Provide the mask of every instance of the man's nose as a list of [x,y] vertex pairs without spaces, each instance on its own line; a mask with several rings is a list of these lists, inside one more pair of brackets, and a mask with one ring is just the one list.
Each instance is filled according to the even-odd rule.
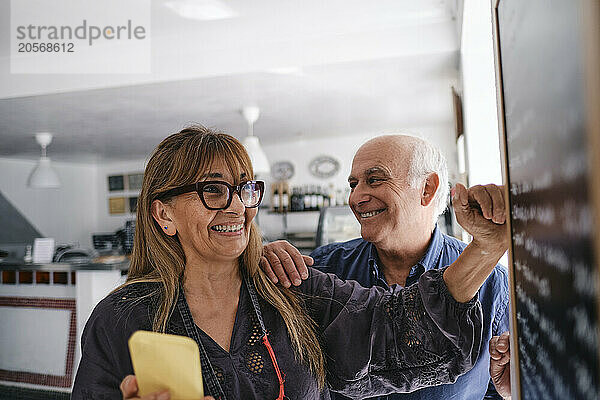
[[350,204],[358,204],[366,202],[370,200],[370,196],[368,188],[366,185],[359,183],[355,187],[351,192],[348,200]]

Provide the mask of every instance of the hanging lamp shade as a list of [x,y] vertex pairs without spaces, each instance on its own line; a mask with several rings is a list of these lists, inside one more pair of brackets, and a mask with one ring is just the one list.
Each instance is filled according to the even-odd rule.
[[260,114],[260,109],[255,106],[247,106],[242,109],[242,113],[248,124],[248,135],[243,139],[242,143],[248,153],[252,163],[255,175],[259,176],[264,176],[270,174],[270,165],[266,155],[260,144],[259,138],[253,135],[253,126]]
[[31,173],[28,180],[28,186],[34,188],[55,188],[60,187],[61,184],[58,176],[56,172],[53,168],[51,164],[51,160],[47,157],[41,157],[38,162],[38,163]]
[[270,173],[270,166],[267,158],[265,153],[261,147],[258,137],[254,136],[246,136],[242,143],[249,155],[252,163],[255,175],[260,175],[264,176]]
[[44,132],[36,134],[36,141],[42,147],[41,156],[37,164],[34,168],[29,176],[27,183],[30,188],[59,188],[61,185],[58,175],[52,166],[50,158],[46,156],[46,147],[52,142],[52,134]]

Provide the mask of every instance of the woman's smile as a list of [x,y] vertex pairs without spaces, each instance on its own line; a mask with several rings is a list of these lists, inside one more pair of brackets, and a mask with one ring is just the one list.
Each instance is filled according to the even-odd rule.
[[226,236],[241,236],[244,232],[244,223],[235,224],[230,223],[224,224],[214,225],[210,227],[211,231],[212,231],[219,235]]

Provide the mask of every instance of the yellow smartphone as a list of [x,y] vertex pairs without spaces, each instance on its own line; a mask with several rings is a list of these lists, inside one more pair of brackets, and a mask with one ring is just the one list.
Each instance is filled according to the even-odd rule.
[[194,400],[203,399],[203,384],[198,346],[193,339],[187,337],[146,331],[137,331],[132,334],[128,342],[131,358],[138,385],[138,395],[141,397],[157,391],[168,389],[172,400]]

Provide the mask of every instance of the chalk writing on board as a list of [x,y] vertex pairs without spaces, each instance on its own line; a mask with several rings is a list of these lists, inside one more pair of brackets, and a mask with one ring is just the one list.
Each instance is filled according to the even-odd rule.
[[539,330],[544,333],[547,338],[553,345],[557,351],[563,352],[566,348],[566,340],[556,325],[556,324],[540,311],[539,305],[529,297],[525,291],[523,290],[521,285],[516,285],[516,291],[518,299],[524,304],[533,322],[537,324]]
[[526,237],[526,232],[520,232],[513,235],[513,241],[515,245],[523,247],[531,256],[540,260],[546,265],[555,267],[557,271],[566,274],[572,274],[573,282],[573,287],[579,295],[585,296],[591,299],[595,299],[596,293],[596,274],[595,270],[586,259],[569,258],[569,256],[563,249],[542,243],[530,237]]
[[564,232],[570,235],[575,236],[586,237],[592,233],[593,229],[593,217],[592,212],[588,204],[580,201],[582,200],[566,199],[561,204],[547,203],[538,203],[516,204],[512,206],[512,216],[515,221],[521,221],[525,223],[536,223],[550,227],[559,228]]
[[580,306],[577,306],[572,309],[568,310],[567,315],[573,325],[573,332],[577,338],[587,347],[589,351],[597,351],[597,344],[594,339],[596,335],[594,323],[590,320],[587,312]]
[[541,276],[534,271],[525,263],[517,260],[514,263],[516,270],[519,271],[528,283],[536,288],[539,295],[544,298],[548,299],[551,295],[551,288],[550,281],[547,277]]
[[[556,332],[556,327],[547,321],[536,304],[518,284],[517,286],[517,296],[526,306],[525,310],[517,312],[517,320],[521,327],[519,344],[522,366],[531,371],[538,371],[533,375],[523,375],[522,379],[526,385],[527,395],[532,398],[543,399],[555,398],[568,399],[596,399],[594,393],[590,390],[593,380],[585,364],[578,357],[573,355],[565,346],[564,338]],[[559,347],[552,347],[573,371],[576,377],[576,396],[563,379],[554,364],[546,348],[540,344],[547,340],[554,345],[559,343]],[[582,317],[587,318],[586,313],[580,309],[576,308],[569,311],[573,314],[569,317],[576,319],[581,326],[575,326],[576,334],[581,335],[588,344],[590,351],[597,351],[597,345],[593,338],[595,337],[593,324],[582,324]],[[529,355],[535,354],[535,360]],[[542,377],[550,377],[546,380]]]
[[[542,399],[548,399],[553,398],[552,394],[562,399],[569,399],[574,398],[570,389],[552,363],[548,354],[544,347],[539,346],[541,339],[534,321],[527,317],[521,312],[517,312],[517,320],[521,327],[522,340],[520,342],[521,364],[528,370],[537,371],[540,373],[529,375],[525,375],[521,378],[526,384],[531,398]],[[545,376],[554,377],[548,381],[542,379]],[[536,354],[534,360],[529,354]],[[539,371],[542,367],[545,371]]]
[[513,206],[513,218],[516,220],[520,220],[525,222],[532,221],[532,220],[544,225],[553,225],[555,221],[555,211],[552,205],[539,205],[535,204],[533,205],[521,206],[517,205]]
[[553,178],[551,172],[545,170],[541,175],[537,177],[531,182],[527,181],[515,183],[511,183],[511,194],[515,196],[521,194],[525,194],[550,188],[553,182]]

